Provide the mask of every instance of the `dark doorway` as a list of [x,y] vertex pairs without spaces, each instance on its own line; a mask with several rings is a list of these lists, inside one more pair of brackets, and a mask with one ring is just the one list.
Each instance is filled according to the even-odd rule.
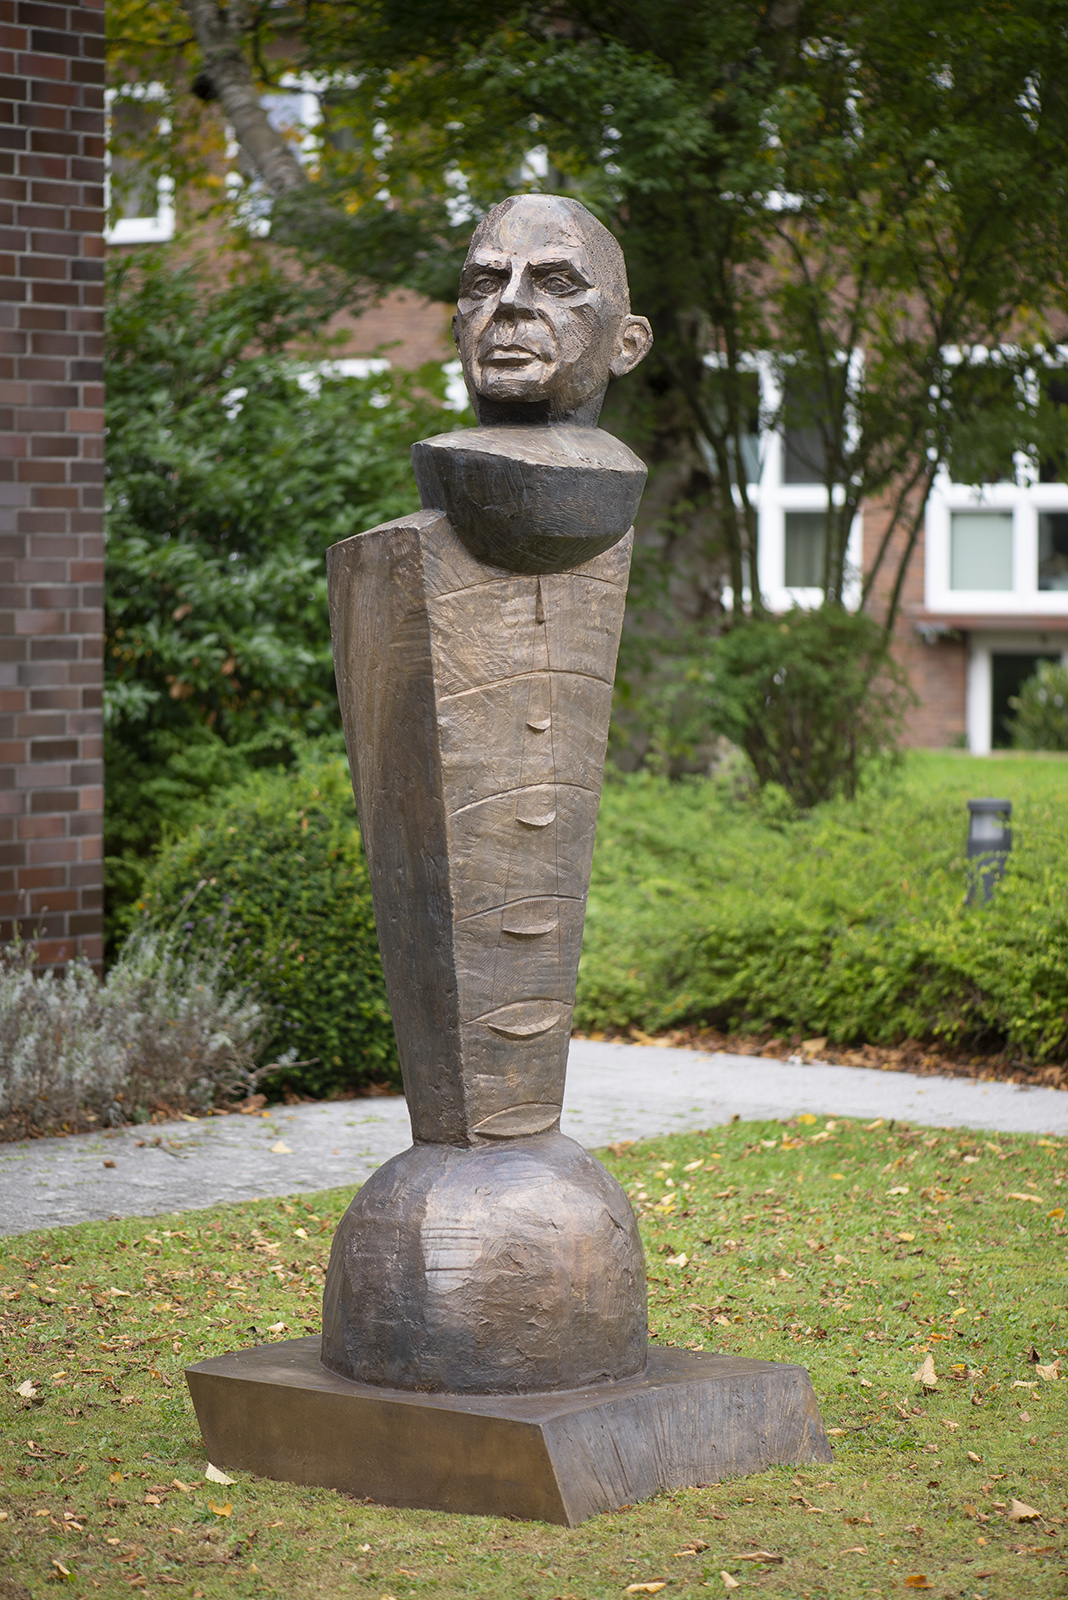
[[992,747],[998,749],[1010,748],[1012,743],[1008,724],[1014,713],[1009,700],[1018,695],[1023,684],[1036,670],[1039,662],[1046,660],[1058,662],[1062,659],[1059,653],[1021,654],[1005,654],[995,653],[992,657]]

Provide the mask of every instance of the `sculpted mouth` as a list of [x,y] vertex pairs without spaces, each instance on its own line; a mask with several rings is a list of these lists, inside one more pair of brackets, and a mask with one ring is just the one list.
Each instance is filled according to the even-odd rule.
[[526,364],[530,362],[543,359],[539,353],[525,346],[514,345],[496,346],[487,351],[483,357],[484,364],[509,366]]

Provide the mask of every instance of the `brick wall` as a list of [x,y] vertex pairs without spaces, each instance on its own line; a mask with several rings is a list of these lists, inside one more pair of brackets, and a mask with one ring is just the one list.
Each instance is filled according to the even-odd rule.
[[102,953],[103,410],[103,296],[104,0],[71,5],[0,0],[0,454],[0,941],[11,936],[14,926],[41,931],[41,958],[52,963],[80,951],[96,962]]
[[[940,748],[959,744],[964,737],[966,694],[966,644],[960,635],[924,637],[917,629],[917,621],[924,619],[925,557],[923,528],[907,569],[895,631],[894,654],[905,669],[919,703],[908,711],[903,732],[906,745]],[[905,542],[904,528],[895,535],[875,584],[872,613],[881,619],[885,613]],[[884,533],[889,515],[889,505],[872,501],[864,507],[863,521],[864,567],[868,570]]]

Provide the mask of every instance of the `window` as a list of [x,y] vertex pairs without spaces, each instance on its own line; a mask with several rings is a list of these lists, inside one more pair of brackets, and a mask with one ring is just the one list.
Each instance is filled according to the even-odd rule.
[[1039,544],[1038,573],[1038,587],[1040,591],[1068,591],[1068,511],[1044,511],[1039,513],[1038,522]]
[[985,511],[981,512],[953,512],[951,516],[950,585],[951,590],[1013,591],[1013,516],[1011,512]]
[[1062,483],[1068,480],[1068,375],[1062,367],[1043,372],[1041,378],[1041,400],[1040,415],[1045,424],[1040,455],[1039,478],[1040,483]]
[[787,387],[784,406],[782,482],[787,485],[821,484],[825,482],[827,465],[826,451],[822,434],[814,419],[819,414],[820,406],[817,396],[798,384]]
[[174,237],[173,182],[160,166],[158,143],[170,130],[170,122],[162,113],[162,90],[155,85],[133,85],[121,94],[108,94],[107,204],[109,215],[107,242],[114,245],[164,242]]
[[819,588],[823,585],[827,518],[825,512],[787,511],[784,515],[784,579],[786,588]]
[[949,452],[951,478],[961,484],[1013,483],[1017,476],[1014,453],[1021,446],[1024,416],[1020,409],[1022,397],[1013,368],[990,361],[962,361],[954,368],[948,381],[956,402],[967,411],[967,419],[953,425]]

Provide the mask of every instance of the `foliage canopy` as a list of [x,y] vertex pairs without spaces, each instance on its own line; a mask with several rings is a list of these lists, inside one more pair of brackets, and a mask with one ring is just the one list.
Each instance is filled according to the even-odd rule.
[[167,827],[185,825],[195,800],[263,765],[289,764],[310,739],[340,740],[330,645],[324,555],[329,544],[400,514],[418,503],[407,459],[410,443],[443,427],[441,368],[406,376],[337,377],[317,365],[330,349],[311,342],[337,303],[331,284],[299,281],[251,253],[236,258],[231,279],[211,282],[201,268],[174,265],[165,254],[144,251],[113,266],[108,338],[106,742],[108,883],[112,896],[128,902],[136,895],[144,858]]

